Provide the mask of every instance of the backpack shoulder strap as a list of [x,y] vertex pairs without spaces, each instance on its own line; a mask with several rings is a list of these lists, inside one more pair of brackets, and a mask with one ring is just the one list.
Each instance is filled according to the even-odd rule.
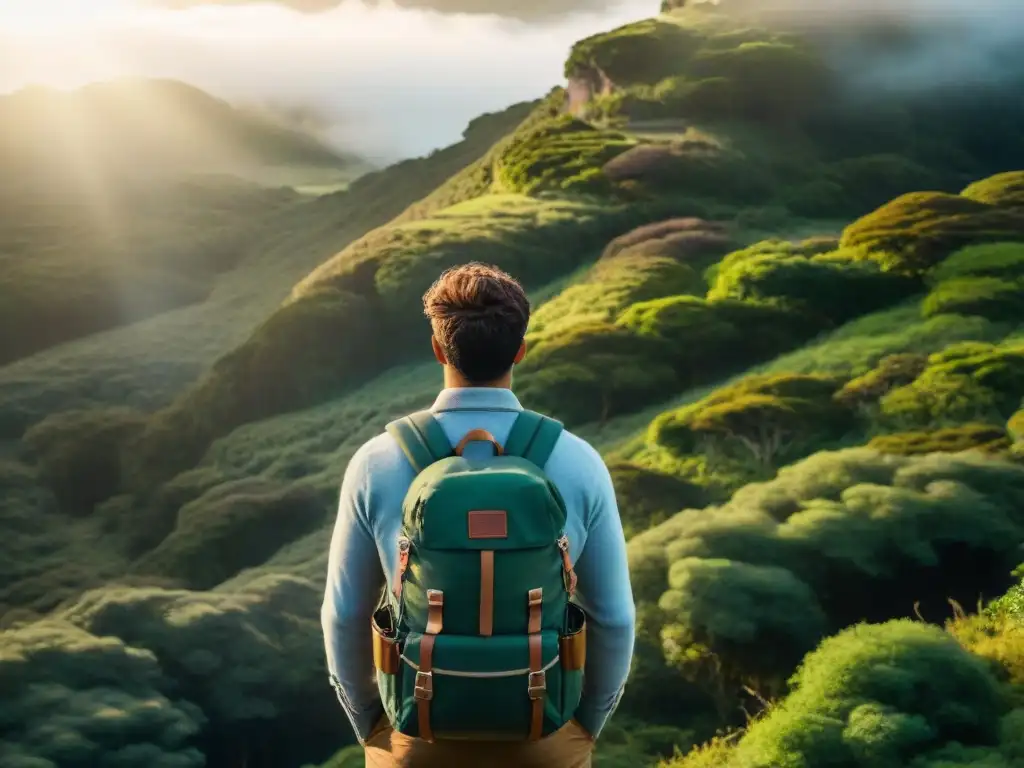
[[387,424],[385,429],[398,443],[417,474],[435,462],[452,455],[453,449],[443,429],[433,417],[430,411],[420,411]]
[[543,470],[557,441],[564,429],[562,423],[536,412],[524,409],[517,418],[507,439],[504,449],[505,454],[524,458]]

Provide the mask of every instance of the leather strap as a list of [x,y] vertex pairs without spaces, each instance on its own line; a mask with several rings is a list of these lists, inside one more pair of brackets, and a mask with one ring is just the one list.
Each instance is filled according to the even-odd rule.
[[541,632],[542,620],[543,591],[540,587],[529,591],[528,596],[528,633],[532,635]]
[[472,442],[487,442],[491,443],[494,449],[494,454],[498,456],[503,455],[504,450],[491,433],[483,429],[473,429],[466,433],[456,446],[454,452],[456,456],[462,456],[466,445]]
[[442,631],[443,621],[443,592],[439,590],[427,590],[428,611],[427,620],[425,631],[426,635],[434,635],[438,634]]
[[433,743],[433,735],[430,723],[430,702],[433,696],[432,657],[436,635],[441,632],[443,624],[443,592],[439,590],[427,590],[428,615],[425,633],[421,639],[419,666],[415,681],[414,694],[417,704],[418,725],[420,738]]
[[494,593],[494,551],[483,550],[480,554],[480,597],[479,620],[479,635],[484,636],[491,636],[493,631]]
[[416,675],[414,694],[417,704],[419,735],[422,740],[433,742],[433,735],[430,724],[430,702],[433,696],[432,673],[432,653],[436,635],[427,634],[422,637],[420,647],[420,668]]
[[529,739],[535,741],[541,738],[543,727],[544,701],[546,694],[546,676],[543,668],[541,627],[542,619],[543,591],[539,588],[528,591],[529,610],[528,617],[529,645],[529,659],[530,671],[528,681],[528,694],[531,701],[531,719]]

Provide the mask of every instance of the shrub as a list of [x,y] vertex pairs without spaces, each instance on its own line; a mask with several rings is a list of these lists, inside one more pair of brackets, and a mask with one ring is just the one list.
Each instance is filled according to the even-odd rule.
[[702,40],[698,33],[675,24],[649,19],[620,27],[613,31],[592,36],[575,43],[565,65],[565,76],[569,79],[584,76],[594,69],[598,69],[619,86],[637,83],[654,83],[669,73],[680,71]]
[[553,412],[568,425],[599,419],[603,421],[616,414],[628,412],[665,396],[679,387],[675,371],[664,362],[669,349],[661,340],[640,338],[627,330],[607,323],[593,322],[575,325],[537,345],[516,370],[517,388],[523,401],[538,409]]
[[834,396],[847,407],[869,407],[876,404],[886,394],[894,388],[911,384],[928,367],[928,355],[916,353],[899,353],[883,357],[874,368],[866,373],[847,382]]
[[891,424],[929,426],[977,421],[990,422],[1008,418],[1019,405],[1024,385],[1024,349],[1016,345],[997,346],[981,343],[967,342],[953,345],[930,357],[926,368],[912,383],[893,389],[881,399],[881,406],[883,419]]
[[[660,340],[670,347],[664,360],[673,365],[684,383],[691,386],[712,381],[727,373],[768,358],[794,345],[814,332],[813,324],[801,316],[781,308],[733,301],[710,302],[695,297],[674,296],[634,304],[619,317],[617,324],[642,337]],[[749,331],[752,327],[758,329],[756,341]]]
[[739,96],[734,83],[725,77],[692,78],[684,75],[666,78],[657,84],[649,98],[631,102],[628,98],[624,101],[621,112],[635,119],[656,119],[660,117],[682,117],[695,120],[704,119],[711,120],[734,117],[740,113]]
[[980,660],[970,655],[941,629],[905,620],[876,625],[859,625],[824,641],[819,648],[808,656],[790,682],[794,691],[762,720],[754,724],[736,747],[735,761],[751,768],[770,768],[793,765],[832,765],[852,768],[857,765],[905,765],[912,757],[952,742],[981,746],[992,744],[999,735],[999,717],[1005,712],[997,684]]
[[286,544],[318,528],[328,517],[329,502],[310,489],[298,484],[289,487],[254,479],[247,479],[216,487],[181,508],[174,531],[133,567],[134,572],[171,577],[193,589],[211,589],[244,569],[259,566]]
[[[810,49],[788,43],[771,41],[745,41],[733,48],[705,49],[695,56],[687,68],[689,75],[698,79],[721,77],[730,80],[735,93],[735,103],[739,108],[739,116],[783,124],[798,123],[814,110],[818,102],[828,91],[831,79],[826,61]],[[778,83],[786,83],[786,88],[779,88]]]
[[143,496],[122,495],[113,497],[97,508],[96,513],[107,520],[110,528],[116,531],[120,546],[128,557],[134,560],[155,547],[174,531],[180,509],[215,487],[225,484],[231,479],[214,466],[207,464],[182,473]]
[[1024,468],[973,453],[894,456],[860,448],[818,453],[780,470],[773,480],[744,486],[723,506],[682,513],[630,540],[630,566],[637,579],[639,601],[658,589],[665,567],[683,558],[727,560],[787,570],[810,588],[833,630],[860,621],[883,621],[896,616],[910,616],[917,606],[924,616],[943,618],[948,614],[948,598],[972,605],[980,594],[1001,594],[1009,585],[1008,573],[1019,561],[1018,546],[1024,539]]
[[121,450],[124,444],[141,432],[145,424],[145,415],[129,408],[107,408],[103,409],[66,411],[48,417],[27,431],[21,440],[30,455],[39,465],[41,478],[54,492],[62,509],[73,514],[89,514],[94,506],[115,493],[121,485]]
[[688,508],[702,508],[708,502],[706,490],[681,478],[632,463],[620,461],[609,464],[609,469],[615,490],[620,515],[627,538],[665,520],[680,510]]
[[841,240],[842,247],[862,248],[887,269],[914,275],[922,274],[960,248],[971,244],[1005,241],[1024,241],[1024,216],[1014,212],[996,208],[955,195],[922,192],[903,195],[849,225],[844,231]]
[[737,204],[755,202],[765,198],[771,187],[771,178],[750,159],[730,150],[693,144],[680,143],[676,144],[640,144],[622,153],[607,163],[603,169],[606,176],[616,182],[633,181],[656,193],[703,197]]
[[1024,408],[1016,412],[1009,420],[1007,427],[1010,436],[1016,441],[1024,441]]
[[1018,706],[1024,705],[1024,584],[1017,584],[976,614],[968,615],[959,609],[955,618],[947,623],[947,629],[967,649],[989,662],[996,677],[1012,686],[1010,692]]
[[[722,256],[730,247],[732,240],[722,224],[693,217],[675,218],[644,225],[614,239],[605,247],[601,260],[611,259],[625,251],[646,255],[659,255],[684,263],[699,271],[706,268],[710,262]],[[673,291],[666,291],[661,295],[671,295]]]
[[709,299],[727,299],[776,302],[807,314],[815,315],[837,324],[895,303],[911,294],[917,287],[916,281],[885,273],[873,264],[817,261],[800,256],[779,256],[772,253],[749,257],[717,270],[716,283],[708,295]]
[[620,133],[599,130],[569,115],[564,115],[515,136],[495,161],[496,180],[505,191],[528,194],[546,190],[557,190],[600,193],[610,191],[608,179],[601,171],[605,164],[634,145],[635,141]]
[[1004,428],[986,424],[967,424],[962,426],[936,430],[899,433],[874,437],[866,446],[883,453],[903,455],[920,455],[937,452],[955,453],[974,449],[985,453],[998,454],[1003,452],[1011,445]]
[[929,280],[936,284],[955,279],[985,277],[1018,280],[1024,279],[1024,243],[990,243],[981,245],[969,246],[959,250],[932,270],[928,276]]
[[[61,618],[109,644],[115,636],[153,660],[168,677],[167,688],[201,708],[207,721],[203,744],[207,765],[248,765],[259,768],[301,764],[328,754],[342,744],[337,731],[337,700],[326,679],[323,664],[323,644],[318,615],[323,594],[320,586],[306,579],[282,574],[254,573],[247,578],[205,593],[155,588],[110,587],[90,592],[60,614]],[[51,675],[66,666],[90,664],[87,651],[68,658],[50,656]],[[293,735],[301,730],[303,738],[297,741]],[[107,674],[115,666],[106,664]]]
[[824,170],[825,176],[839,187],[848,204],[844,212],[853,211],[862,214],[874,209],[901,195],[921,190],[937,189],[944,183],[940,174],[903,155],[897,154],[872,154],[839,160],[827,165]]
[[798,241],[790,241],[777,238],[760,241],[739,250],[734,251],[726,255],[714,269],[715,274],[734,267],[747,260],[766,255],[774,256],[780,258],[799,256],[809,258],[825,255],[835,250],[838,245],[838,239],[826,236],[820,236]]
[[0,657],[0,684],[4,692],[3,739],[0,743],[0,761],[6,766],[66,766],[72,768],[112,765],[134,768],[161,766],[200,768],[207,763],[193,742],[206,720],[200,709],[188,701],[169,699],[165,692],[170,686],[156,657],[148,650],[130,645],[115,637],[99,637],[59,619],[49,619],[0,632],[0,642],[5,652]]
[[935,287],[922,304],[922,316],[929,317],[941,314],[978,315],[994,321],[1015,321],[1024,316],[1024,281],[1011,282],[995,277],[965,277],[943,281]]
[[734,452],[737,447],[746,452],[762,467],[773,467],[780,457],[792,457],[808,450],[808,445],[838,437],[852,425],[851,413],[831,397],[839,384],[836,379],[815,375],[761,375],[747,377],[732,385],[720,389],[697,403],[661,415],[649,426],[649,439],[679,454],[689,454],[704,451]]
[[767,680],[794,666],[825,634],[826,618],[809,587],[784,568],[754,565],[722,559],[686,558],[673,562],[669,572],[669,589],[658,602],[665,619],[662,634],[666,660],[692,678],[718,688],[723,682],[735,688],[747,681],[762,689]]
[[999,174],[974,182],[962,191],[961,195],[969,199],[988,204],[1012,208],[1024,208],[1024,171],[1012,171]]
[[703,294],[706,288],[702,277],[686,262],[660,253],[659,241],[649,241],[643,244],[619,251],[613,256],[602,257],[580,278],[532,313],[527,341],[531,349],[541,346],[553,336],[570,332],[573,327],[587,323],[612,321],[625,309],[634,303],[670,295]]

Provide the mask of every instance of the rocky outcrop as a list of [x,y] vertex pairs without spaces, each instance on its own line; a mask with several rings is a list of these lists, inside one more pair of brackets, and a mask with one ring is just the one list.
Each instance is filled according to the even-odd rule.
[[615,89],[615,85],[599,67],[592,66],[578,71],[569,76],[566,92],[566,110],[570,115],[578,116],[582,114],[591,100],[597,96],[610,95]]

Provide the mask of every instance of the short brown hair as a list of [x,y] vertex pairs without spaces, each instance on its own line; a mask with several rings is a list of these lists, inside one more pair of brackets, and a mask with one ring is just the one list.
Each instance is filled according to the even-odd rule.
[[522,287],[515,279],[496,267],[474,262],[444,271],[423,296],[424,312],[430,320],[434,335],[452,367],[473,384],[484,384],[498,379],[511,368],[525,335],[530,315],[530,305]]

